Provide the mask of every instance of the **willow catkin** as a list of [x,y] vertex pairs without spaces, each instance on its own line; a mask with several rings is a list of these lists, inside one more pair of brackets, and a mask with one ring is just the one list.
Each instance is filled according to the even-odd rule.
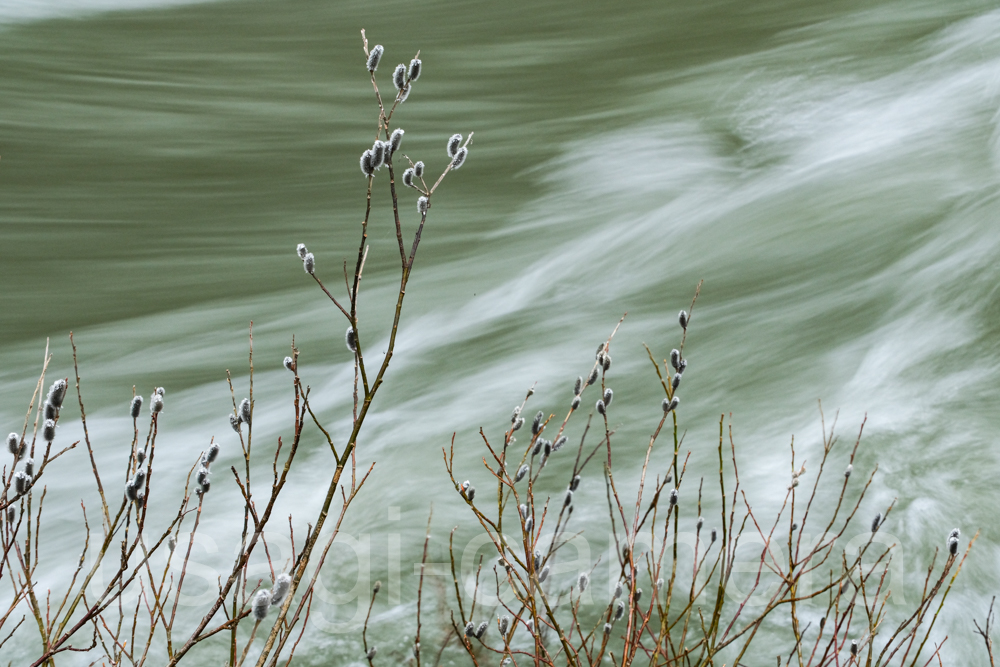
[[470,621],[466,624],[465,631],[465,635],[470,638],[474,636],[475,632],[475,627],[474,623]]
[[448,158],[454,159],[456,156],[460,147],[463,137],[461,134],[453,134],[448,140],[446,147]]
[[152,414],[156,414],[162,411],[164,402],[163,400],[163,396],[155,392],[151,397],[151,401],[150,408]]
[[251,425],[252,410],[251,403],[249,398],[244,398],[239,405],[239,412],[241,420],[249,425]]
[[625,609],[625,605],[624,601],[619,601],[615,611],[614,620],[617,621],[621,619],[624,615]]
[[44,419],[55,419],[58,413],[57,409],[50,402],[46,401],[43,406]]
[[575,410],[579,408],[581,402],[581,398],[579,395],[575,396],[571,403],[571,410]]
[[366,66],[369,72],[373,73],[376,71],[380,61],[384,52],[384,47],[380,44],[373,47],[370,52],[367,61]]
[[538,411],[535,416],[533,420],[531,430],[533,436],[538,434],[541,430],[544,418],[544,414],[542,411]]
[[12,431],[7,437],[6,441],[7,443],[7,448],[10,453],[15,456],[18,456],[20,449],[20,438],[18,434]]
[[451,166],[453,170],[457,170],[461,168],[465,161],[468,155],[468,149],[465,147],[461,147],[457,152],[452,161]]
[[529,469],[529,465],[525,464],[520,467],[515,475],[514,480],[515,483],[521,481],[525,476]]
[[606,406],[603,400],[598,399],[595,406],[598,413],[602,415],[606,415]]
[[688,325],[688,313],[682,309],[679,313],[678,318],[679,323],[682,329],[686,330]]
[[584,572],[578,576],[578,587],[581,594],[586,590],[590,580],[588,574]]
[[234,414],[230,414],[229,418],[231,426],[235,432],[240,432],[240,426],[241,422],[239,418]]
[[14,476],[14,487],[17,495],[25,495],[30,488],[32,480],[31,476],[30,476],[23,471],[18,471]]
[[606,407],[609,407],[612,401],[613,397],[613,392],[611,388],[606,388],[603,396],[603,400]]
[[422,161],[418,161],[413,165],[414,173],[415,177],[422,178],[423,176],[425,166]]
[[475,635],[477,639],[482,639],[488,627],[488,622],[484,621],[477,627]]
[[285,356],[283,362],[283,366],[288,370],[294,372],[295,369],[294,364],[294,359],[290,356]]
[[403,64],[398,64],[393,75],[393,84],[397,91],[401,91],[406,86],[407,80],[407,67]]
[[209,466],[217,459],[220,449],[218,444],[212,443],[203,457],[202,462],[204,466]]
[[507,631],[509,627],[510,620],[509,616],[505,615],[499,619],[499,630],[502,635],[506,635]]
[[44,422],[42,431],[43,439],[50,443],[54,440],[55,434],[56,429],[54,420],[50,419],[46,419]]
[[417,209],[421,216],[426,215],[429,207],[429,199],[425,196],[420,196],[417,201]]
[[387,159],[392,157],[392,156],[400,147],[405,131],[400,128],[396,128],[391,134],[387,143]]
[[271,598],[271,605],[274,606],[280,605],[284,600],[290,589],[291,582],[292,580],[290,575],[286,573],[282,573],[276,578]]
[[384,165],[386,157],[386,146],[384,142],[376,140],[371,149],[372,159],[372,164],[375,169],[379,169]]
[[416,81],[419,77],[422,71],[422,61],[416,58],[411,60],[407,73],[409,81]]
[[141,408],[143,401],[143,396],[134,396],[130,404],[130,415],[134,420],[138,418]]
[[271,593],[265,589],[257,592],[254,597],[252,605],[253,615],[257,622],[263,621],[267,615],[271,602]]
[[871,532],[874,533],[878,530],[882,522],[882,516],[881,512],[878,512],[873,519],[871,526]]
[[357,345],[355,336],[355,332],[353,327],[348,327],[345,333],[345,344],[348,350],[355,354],[357,353]]
[[679,370],[680,362],[680,351],[676,349],[672,349],[670,354],[670,358],[671,364],[675,370],[675,371]]
[[583,378],[579,376],[576,380],[574,387],[574,395],[579,396],[582,390],[583,384]]
[[362,153],[359,162],[360,168],[362,172],[366,177],[370,177],[373,175],[375,168],[373,160],[373,156],[371,150],[367,150]]
[[591,372],[591,373],[588,377],[587,381],[587,385],[593,385],[597,380],[599,375],[599,371],[596,366]]
[[407,168],[403,173],[402,178],[402,182],[404,186],[409,187],[414,187],[414,175],[415,173],[413,168]]
[[68,385],[66,379],[59,379],[52,384],[48,392],[47,401],[57,409],[61,408],[65,397]]
[[302,243],[298,243],[296,247],[296,251],[299,258],[303,260],[308,251],[306,245]]

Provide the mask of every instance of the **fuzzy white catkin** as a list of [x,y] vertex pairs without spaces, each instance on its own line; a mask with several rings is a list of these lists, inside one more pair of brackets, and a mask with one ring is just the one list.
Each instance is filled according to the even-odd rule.
[[384,52],[384,47],[380,44],[373,47],[369,54],[369,56],[366,65],[370,73],[374,73],[377,69],[379,63]]
[[422,67],[422,61],[419,59],[412,59],[409,66],[408,73],[408,78],[411,82],[416,81],[419,77],[421,73]]
[[17,433],[11,432],[7,437],[7,447],[9,452],[14,455],[18,455],[20,447],[20,439]]
[[54,439],[55,435],[55,422],[51,419],[46,419],[43,425],[43,437],[46,441],[51,443]]
[[418,178],[422,178],[424,172],[425,164],[421,161],[419,161],[414,164],[413,170],[414,168],[414,175]]
[[453,170],[460,169],[464,163],[468,155],[468,150],[465,146],[459,149],[454,157],[451,165]]
[[345,333],[345,344],[348,350],[356,354],[357,352],[357,347],[356,343],[355,334],[353,327],[348,327]]
[[373,175],[375,167],[374,168],[373,158],[371,150],[367,150],[362,153],[359,162],[360,168],[362,172],[366,177],[370,177]]
[[241,420],[249,425],[251,424],[251,404],[249,398],[244,398],[241,402],[239,408],[239,412]]
[[61,408],[67,389],[67,382],[65,379],[61,379],[54,382],[49,391],[47,399],[56,409]]
[[454,159],[458,152],[463,138],[461,134],[454,134],[449,139],[446,146],[448,157]]
[[402,178],[402,182],[404,186],[409,187],[414,187],[414,172],[413,168],[407,168],[403,173]]
[[308,253],[304,259],[303,266],[305,272],[313,276],[315,272],[315,259],[313,253]]
[[151,413],[155,414],[161,412],[163,408],[163,398],[161,395],[154,393],[151,397],[151,402],[150,406],[151,410]]
[[133,419],[137,419],[139,415],[143,400],[142,396],[134,396],[130,404],[130,415]]
[[274,606],[280,605],[284,600],[290,589],[291,581],[292,581],[290,575],[286,573],[281,573],[276,579],[271,598],[271,605]]
[[405,131],[400,128],[398,128],[392,132],[387,143],[388,145],[388,157],[391,157],[400,147]]
[[407,79],[407,66],[403,64],[399,64],[394,71],[393,78],[393,82],[394,86],[397,90],[401,90],[405,87]]
[[429,201],[426,196],[422,196],[418,198],[417,205],[418,212],[422,215],[426,215],[429,207]]
[[291,356],[286,356],[283,361],[283,364],[286,369],[290,371],[294,371],[294,361]]
[[252,606],[254,618],[259,622],[264,620],[268,612],[271,602],[271,592],[265,589],[257,592],[253,600]]
[[304,259],[308,251],[306,245],[302,243],[299,243],[296,248],[296,251],[300,259]]
[[383,141],[376,140],[373,144],[371,151],[372,157],[372,164],[375,169],[379,169],[384,165],[386,156],[386,145]]

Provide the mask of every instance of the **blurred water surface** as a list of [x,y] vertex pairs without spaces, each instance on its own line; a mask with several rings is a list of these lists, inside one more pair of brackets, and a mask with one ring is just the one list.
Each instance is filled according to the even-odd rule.
[[[372,581],[385,578],[393,591],[375,607],[381,654],[406,659],[424,523],[434,503],[432,560],[444,560],[447,531],[473,536],[469,511],[456,501],[439,454],[456,432],[458,474],[487,488],[479,426],[498,439],[513,406],[538,382],[529,409],[564,415],[576,376],[590,370],[595,346],[629,312],[612,348],[616,466],[623,481],[638,469],[663,396],[641,343],[662,359],[679,341],[676,313],[705,279],[689,336],[680,416],[694,477],[712,479],[719,415],[731,415],[746,492],[763,514],[778,507],[788,482],[788,444],[794,434],[798,456],[818,463],[821,399],[829,425],[837,411],[845,448],[868,415],[858,471],[880,466],[860,522],[898,499],[885,531],[900,543],[898,561],[910,578],[893,588],[894,599],[915,601],[921,570],[954,526],[983,533],[950,598],[938,634],[953,665],[982,662],[971,628],[998,589],[997,374],[1000,364],[1000,132],[1000,10],[989,2],[740,2],[532,3],[245,1],[156,7],[144,2],[52,2],[0,2],[0,421],[19,431],[47,340],[52,342],[54,378],[73,374],[67,331],[76,331],[90,429],[101,471],[117,480],[131,437],[127,400],[162,384],[168,392],[158,440],[156,521],[168,521],[187,471],[213,436],[222,445],[222,470],[240,459],[225,372],[232,370],[238,400],[248,392],[247,327],[254,321],[255,438],[263,480],[278,436],[290,434],[290,375],[280,367],[294,334],[315,407],[341,441],[349,431],[351,359],[343,344],[344,322],[301,270],[294,244],[306,242],[331,288],[356,253],[366,186],[356,159],[373,138],[376,114],[358,29],[387,47],[381,77],[420,50],[426,71],[395,119],[407,132],[403,151],[438,174],[449,134],[476,131],[470,158],[438,191],[410,285],[396,353],[359,450],[359,463],[378,462],[344,529],[366,558],[337,547],[325,572],[315,628],[299,650],[304,664],[348,664],[362,659],[358,632],[344,632]],[[46,473],[50,565],[42,586],[65,587],[80,545],[79,499],[94,502],[86,452],[77,450]],[[379,174],[362,304],[369,354],[383,351],[398,279],[386,175]],[[191,609],[198,608],[239,541],[239,491],[218,471],[205,511]],[[294,510],[297,532],[314,517],[332,468],[328,448],[312,429],[281,518]],[[582,486],[575,505],[596,559],[608,542],[603,483],[596,468]],[[3,657],[18,663],[34,654],[32,630],[25,626]],[[416,229],[415,195],[402,195],[405,233]],[[570,461],[553,461],[551,492],[559,494]],[[75,437],[74,408],[64,412],[58,441]],[[276,525],[272,553],[291,556]],[[657,473],[666,470],[667,444],[652,457]],[[192,664],[216,664],[210,650],[191,655]],[[787,639],[778,618],[766,631]]]

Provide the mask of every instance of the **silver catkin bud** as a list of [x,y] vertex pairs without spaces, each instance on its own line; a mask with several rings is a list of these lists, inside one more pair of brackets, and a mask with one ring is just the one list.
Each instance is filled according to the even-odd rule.
[[151,406],[150,404],[151,413],[155,414],[161,412],[163,408],[163,398],[160,394],[154,393],[151,397]]
[[676,373],[673,378],[671,383],[672,389],[676,391],[681,381],[682,377],[682,373]]
[[530,512],[530,508],[525,504],[521,504],[518,509],[521,517],[525,519],[529,516]]
[[663,399],[662,406],[663,410],[665,414],[670,412],[674,410],[679,404],[679,397],[675,397],[672,399]]
[[141,469],[137,470],[133,478],[136,488],[142,488],[145,486],[146,478],[146,470],[139,468]]
[[961,532],[959,528],[956,528],[951,531],[949,535],[949,539],[952,538],[958,539],[961,535]]
[[377,653],[377,647],[373,646],[367,651],[366,656],[365,656],[368,661],[373,660]]
[[882,522],[882,516],[881,512],[878,512],[873,519],[871,526],[871,532],[873,533],[877,531],[880,526]]
[[515,475],[514,480],[515,483],[520,481],[524,478],[527,473],[529,469],[528,465],[526,464],[520,467]]
[[704,522],[704,518],[699,516],[696,523],[696,530],[699,531],[702,529]]
[[303,260],[308,251],[306,245],[302,243],[298,243],[296,249],[297,255]]
[[413,168],[414,170],[414,174],[416,178],[422,178],[423,176],[425,166],[422,161],[419,161],[414,164]]
[[274,606],[280,605],[284,600],[290,589],[292,579],[290,575],[286,573],[281,573],[276,579],[271,598],[271,605]]
[[571,403],[571,409],[574,410],[578,409],[580,405],[581,401],[581,397],[578,395],[579,396],[575,396]]
[[155,391],[156,394],[162,397],[165,397],[165,389],[162,387],[157,387]]
[[570,486],[570,491],[576,491],[580,483],[581,479],[580,475],[575,475],[572,480]]
[[47,400],[57,409],[61,408],[67,391],[67,381],[64,379],[59,379],[53,383],[49,390]]
[[412,89],[411,85],[407,84],[398,94],[397,97],[398,103],[402,104],[406,101]]
[[616,599],[620,597],[622,593],[622,584],[619,580],[616,584],[613,594],[613,599]]
[[219,450],[219,445],[213,443],[208,449],[205,454],[202,460],[204,465],[209,466],[218,458]]
[[413,168],[407,168],[403,173],[402,178],[402,182],[404,186],[409,187],[414,187],[414,172]]
[[133,419],[137,419],[139,415],[143,401],[143,396],[134,396],[130,404],[130,415]]
[[140,449],[136,452],[135,456],[137,463],[141,465],[144,461],[146,456],[144,449]]
[[466,492],[466,496],[469,502],[472,502],[474,499],[476,491],[475,487],[470,486]]
[[408,78],[411,82],[416,81],[419,77],[421,73],[422,69],[422,61],[419,59],[412,59],[409,65],[407,74]]
[[464,493],[470,487],[471,483],[469,480],[465,480],[465,481],[461,483],[460,488],[462,493]]
[[552,444],[551,451],[554,452],[559,451],[566,443],[568,441],[567,436],[561,436]]
[[57,415],[57,409],[50,403],[47,400],[44,404],[43,409],[44,419],[55,419]]
[[688,363],[686,359],[681,359],[679,366],[677,369],[677,372],[682,373],[684,373],[687,367]]
[[286,369],[294,372],[295,369],[294,364],[294,359],[290,356],[286,356],[283,361],[283,364]]
[[386,157],[386,146],[384,142],[377,140],[373,143],[371,151],[372,155],[372,164],[375,169],[379,169],[384,165]]
[[345,333],[345,344],[348,350],[356,354],[357,352],[357,346],[355,337],[355,333],[353,327],[348,327]]
[[509,627],[510,619],[509,617],[505,615],[499,619],[499,630],[501,634],[506,635],[507,631]]
[[580,592],[583,593],[586,589],[589,583],[589,575],[586,573],[581,573],[578,578],[578,587]]
[[572,503],[573,497],[573,491],[571,490],[567,490],[564,500],[564,507],[568,506]]
[[682,309],[679,313],[678,318],[680,326],[685,330],[687,329],[688,321],[688,313]]
[[857,640],[852,640],[850,651],[852,656],[856,656],[858,652],[858,645]]
[[606,372],[610,370],[612,363],[612,359],[610,354],[606,354],[602,361],[602,366],[604,371]]
[[375,167],[373,162],[373,158],[371,150],[367,150],[362,153],[359,162],[360,168],[362,172],[366,177],[370,177],[373,175]]
[[605,623],[604,628],[604,635],[607,636],[611,634],[612,630],[612,625],[609,623]]
[[449,138],[446,146],[447,150],[447,154],[449,158],[454,159],[456,156],[460,147],[463,138],[461,134],[454,134]]
[[615,611],[614,620],[617,621],[621,619],[624,615],[625,609],[625,605],[624,601],[619,601]]
[[397,128],[391,134],[387,143],[387,158],[389,158],[400,148],[401,142],[405,133],[403,129]]
[[15,522],[16,516],[15,508],[12,506],[8,506],[6,513],[6,519],[9,524],[13,524]]
[[397,91],[401,91],[406,86],[407,72],[407,67],[403,64],[399,64],[394,71],[393,78],[393,84]]
[[849,478],[851,475],[853,471],[853,465],[849,464],[845,470],[844,474],[845,478]]
[[199,486],[203,486],[210,481],[210,471],[206,467],[202,466],[198,470],[196,474],[196,481]]
[[17,494],[22,495],[26,494],[30,488],[32,480],[31,476],[22,471],[18,471],[14,476],[14,487]]
[[370,51],[366,65],[369,72],[373,73],[376,71],[384,51],[384,47],[380,44],[373,47]]
[[604,402],[606,407],[609,407],[612,401],[613,397],[613,392],[611,388],[606,388],[603,397]]
[[549,574],[550,570],[550,566],[546,564],[542,569],[538,576],[538,580],[540,583],[544,582],[547,578]]
[[662,578],[658,578],[656,582],[655,583],[655,589],[657,590],[661,590],[664,584],[664,580]]
[[11,432],[7,437],[7,448],[10,453],[15,456],[19,455],[20,447],[20,438],[17,433]]
[[587,380],[587,385],[593,385],[598,378],[599,372],[596,366],[592,371]]
[[239,405],[239,413],[242,421],[250,425],[251,425],[252,410],[249,398],[244,398]]
[[176,547],[176,538],[171,534],[167,543],[168,549],[172,554]]
[[957,555],[958,551],[959,541],[957,537],[952,537],[947,541],[950,556]]
[[381,581],[377,580],[373,588],[373,594],[377,594],[380,592],[381,586]]
[[481,639],[484,635],[488,627],[488,622],[484,621],[477,627],[475,635],[477,639]]
[[671,507],[676,506],[678,498],[678,493],[677,489],[671,489],[669,496],[669,503]]
[[530,535],[532,533],[533,525],[533,518],[529,517],[525,522],[524,529],[526,533]]
[[540,432],[542,427],[542,423],[544,419],[544,414],[542,411],[538,411],[535,416],[533,420],[531,429],[532,435],[536,435]]
[[268,612],[271,602],[271,593],[267,590],[259,590],[253,599],[252,608],[254,619],[259,622],[264,620]]
[[541,566],[542,560],[542,555],[539,550],[535,550],[533,557],[533,565],[536,570]]
[[578,377],[575,383],[574,388],[574,395],[576,396],[580,395],[583,385],[583,377]]
[[603,400],[598,400],[596,403],[596,409],[599,414],[604,415],[606,414],[606,406]]
[[422,216],[426,214],[428,210],[429,206],[429,201],[426,196],[422,196],[418,198],[417,205],[417,210]]
[[605,353],[606,347],[606,343],[602,342],[598,346],[595,353],[595,360],[600,361]]
[[55,435],[55,422],[51,419],[46,419],[43,425],[43,437],[46,441],[51,443],[54,439]]
[[239,432],[240,430],[240,419],[234,414],[230,414],[229,419],[232,427],[234,431]]
[[711,531],[711,542],[714,543],[717,539],[717,529],[713,528]]
[[549,440],[542,439],[543,447],[543,453],[546,458],[550,455],[552,448],[552,444]]
[[457,152],[452,161],[451,166],[453,170],[460,169],[464,163],[468,155],[468,149],[465,147],[461,147]]
[[512,424],[515,423],[518,418],[520,414],[521,409],[519,406],[515,406],[515,407],[512,412],[512,415],[510,420]]
[[475,632],[475,625],[471,621],[466,624],[465,630],[465,635],[470,638],[474,636]]
[[529,618],[526,622],[527,629],[529,633],[534,634],[534,620]]
[[670,356],[671,364],[675,370],[675,371],[679,369],[680,363],[680,352],[676,349],[672,349]]
[[126,485],[125,491],[126,497],[129,501],[133,501],[137,500],[137,489],[134,480],[129,480]]
[[634,598],[634,602],[638,603],[641,598],[643,592],[641,588],[637,588],[635,591]]
[[524,419],[522,418],[517,418],[514,422],[512,427],[512,431],[516,431],[520,429],[523,425],[524,423]]

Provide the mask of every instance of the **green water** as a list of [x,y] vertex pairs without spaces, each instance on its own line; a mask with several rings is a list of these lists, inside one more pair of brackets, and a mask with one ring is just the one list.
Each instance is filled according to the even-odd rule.
[[[949,601],[940,632],[950,664],[982,664],[971,630],[998,589],[996,521],[998,336],[1000,13],[987,2],[535,3],[338,3],[296,0],[217,3],[67,16],[5,25],[0,33],[0,422],[19,430],[48,336],[52,340],[54,378],[73,372],[67,332],[76,331],[89,423],[101,470],[120,470],[131,438],[126,407],[133,390],[168,389],[157,454],[165,521],[189,466],[215,435],[226,467],[239,461],[225,371],[233,370],[238,400],[247,393],[247,326],[254,321],[256,441],[265,478],[277,434],[289,435],[289,376],[280,366],[294,333],[317,408],[341,442],[348,432],[351,370],[340,317],[302,271],[293,248],[306,242],[326,283],[342,295],[342,261],[355,258],[366,185],[356,162],[374,136],[376,112],[358,30],[386,46],[381,79],[420,50],[425,72],[395,119],[407,131],[403,151],[436,174],[446,165],[444,142],[453,132],[476,132],[469,160],[437,192],[408,293],[396,356],[361,443],[358,463],[379,462],[344,527],[353,540],[370,534],[370,581],[394,578],[393,535],[399,534],[400,576],[374,610],[380,654],[402,662],[412,635],[414,576],[429,506],[434,505],[432,560],[444,560],[446,533],[457,524],[465,540],[474,535],[469,511],[456,501],[439,454],[456,432],[458,475],[486,487],[479,427],[496,437],[530,384],[539,383],[529,409],[564,414],[575,377],[589,370],[595,345],[629,312],[613,347],[615,450],[621,478],[637,470],[662,397],[641,343],[663,358],[678,342],[677,312],[705,279],[688,342],[680,415],[695,476],[711,475],[719,414],[732,415],[746,491],[763,514],[778,506],[788,482],[788,442],[794,433],[798,455],[818,462],[819,398],[848,441],[869,414],[858,471],[881,467],[861,513],[866,518],[899,498],[885,530],[900,543],[899,563],[911,578],[893,594],[913,602],[920,570],[953,526],[982,535]],[[333,599],[359,581],[351,551],[333,551],[313,632],[299,651],[304,665],[361,661],[354,602]],[[379,174],[361,306],[368,350],[383,351],[398,276],[386,176]],[[46,473],[52,553],[79,550],[79,498],[94,499],[84,451]],[[205,567],[190,590],[207,595],[239,540],[239,491],[217,471],[202,530],[215,541],[196,556]],[[313,429],[280,517],[294,512],[298,532],[314,517],[331,467],[329,452]],[[592,469],[575,503],[596,559],[608,543],[601,474]],[[2,652],[17,664],[34,655],[32,628],[23,627]],[[44,584],[59,590],[72,573],[55,557]],[[405,234],[416,229],[415,195],[402,197]],[[560,494],[569,461],[554,461],[550,492]],[[191,657],[192,664],[215,664],[212,649]],[[79,431],[65,415],[60,440]],[[0,5],[0,17],[17,17],[18,5]],[[653,467],[665,470],[667,453],[657,450]],[[275,550],[288,552],[276,525]]]

